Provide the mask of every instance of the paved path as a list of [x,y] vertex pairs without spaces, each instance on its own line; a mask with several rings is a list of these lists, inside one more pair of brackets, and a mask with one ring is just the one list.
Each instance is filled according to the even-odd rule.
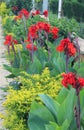
[[[2,88],[6,87],[8,84],[8,80],[4,77],[9,74],[8,71],[4,70],[3,65],[4,64],[8,64],[7,60],[6,62],[5,54],[6,48],[3,43],[4,42],[4,38],[2,34],[3,34],[2,29],[1,18],[0,16],[0,113],[4,113],[4,109],[2,105],[3,101],[4,103],[5,97],[7,93],[1,89]],[[5,130],[2,126],[2,121],[0,118],[0,130]]]

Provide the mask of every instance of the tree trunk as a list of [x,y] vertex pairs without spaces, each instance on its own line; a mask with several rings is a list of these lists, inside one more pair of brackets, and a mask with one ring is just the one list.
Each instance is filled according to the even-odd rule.
[[62,0],[59,0],[58,5],[58,18],[61,18],[62,14]]
[[43,11],[46,10],[48,10],[48,0],[43,0]]

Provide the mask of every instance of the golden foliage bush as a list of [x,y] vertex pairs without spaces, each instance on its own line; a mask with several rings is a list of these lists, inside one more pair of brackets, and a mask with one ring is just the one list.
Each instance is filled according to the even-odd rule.
[[[9,93],[6,98],[6,100],[3,105],[4,105],[7,110],[7,113],[5,117],[4,118],[4,123],[5,127],[9,129],[9,130],[25,130],[29,129],[27,127],[28,111],[29,112],[32,101],[35,100],[40,101],[38,97],[39,92],[40,93],[44,93],[49,95],[53,97],[54,98],[56,98],[56,96],[60,90],[61,88],[61,75],[55,76],[57,77],[52,77],[48,68],[45,68],[43,72],[41,73],[43,74],[37,74],[31,75],[25,72],[21,72],[21,76],[19,76],[18,81],[22,82],[20,83],[22,84],[20,89],[19,90],[15,90],[11,87],[10,86]],[[20,128],[18,129],[18,126],[22,128]]]
[[3,17],[9,13],[10,9],[7,9],[6,3],[5,2],[1,2],[0,7],[0,15]]

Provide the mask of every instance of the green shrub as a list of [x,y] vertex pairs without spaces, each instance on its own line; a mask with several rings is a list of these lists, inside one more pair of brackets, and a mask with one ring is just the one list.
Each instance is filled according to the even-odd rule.
[[[76,20],[80,22],[80,21],[84,21],[84,16],[83,18],[84,14],[84,4],[82,4],[78,2],[73,2],[67,1],[69,2],[64,2],[63,9],[65,17],[66,15],[69,19],[70,18],[74,17]],[[67,11],[66,12],[66,10],[67,10]]]
[[69,32],[76,32],[76,34],[79,34],[80,26],[78,22],[73,18],[69,19],[65,17],[61,18],[63,19],[58,19],[56,15],[51,13],[50,12],[49,20],[51,24],[52,25],[57,27],[61,30],[59,30],[59,34],[65,37],[67,37]]
[[49,95],[53,97],[54,99],[60,90],[61,88],[60,80],[61,82],[61,75],[60,75],[53,77],[51,75],[49,70],[47,69],[49,68],[45,68],[45,69],[41,75],[39,74],[30,75],[25,72],[22,72],[20,77],[18,77],[17,81],[21,82],[22,85],[20,89],[18,90],[14,90],[12,86],[9,90],[9,93],[6,98],[6,100],[4,104],[5,107],[7,111],[6,117],[5,115],[4,119],[4,123],[5,127],[9,129],[10,130],[15,130],[16,127],[16,130],[17,130],[19,123],[22,122],[22,123],[19,127],[21,126],[20,130],[25,130],[25,126],[27,130],[27,123],[28,115],[32,101],[35,99],[38,101],[39,101],[39,99],[37,95],[40,93],[44,93]]
[[[70,88],[69,90],[65,88],[62,88],[60,92],[56,98],[56,100],[52,99],[51,97],[44,94],[39,94],[40,97],[43,103],[44,104],[40,104],[37,102],[36,101],[32,102],[31,108],[29,114],[28,127],[29,125],[30,130],[36,130],[34,129],[43,130],[76,130],[78,129],[76,120],[76,116],[75,116],[77,111],[74,111],[74,107],[76,106],[77,108],[77,98],[75,90]],[[84,128],[84,100],[83,102],[84,96],[84,88],[82,91],[81,89],[80,96],[80,118],[81,122],[80,127],[81,125],[81,130],[83,130]]]
[[26,1],[28,0],[16,0],[12,1],[14,0],[10,0],[7,2],[7,6],[11,8],[15,6],[19,7],[18,8],[18,12],[19,11],[23,8],[29,9],[27,10],[30,11],[32,6],[32,0]]
[[10,9],[7,9],[7,6],[5,2],[1,2],[0,5],[0,15],[3,17],[7,15],[9,13]]
[[[69,1],[70,0],[67,0],[63,1],[63,6],[62,4],[63,8],[62,15],[65,16],[67,16],[69,18],[74,18],[78,21],[82,21],[83,23],[84,19],[84,16],[83,18],[84,14],[84,6],[83,1],[79,2],[77,0],[73,0]],[[50,10],[54,13],[58,13],[58,0],[51,0],[50,3]]]

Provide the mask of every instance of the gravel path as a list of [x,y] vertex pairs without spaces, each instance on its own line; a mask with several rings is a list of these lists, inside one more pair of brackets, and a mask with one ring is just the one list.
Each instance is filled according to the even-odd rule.
[[[3,34],[2,29],[1,18],[0,16],[0,113],[4,113],[4,109],[2,105],[3,101],[4,103],[5,97],[7,94],[7,92],[3,91],[1,88],[3,88],[7,86],[9,81],[4,77],[9,74],[8,71],[4,70],[3,65],[4,64],[8,64],[8,61],[7,63],[5,56],[6,58],[5,54],[6,48],[3,43],[4,42],[4,38],[2,34]],[[4,130],[6,129],[2,127],[2,119],[0,119],[0,130]]]

